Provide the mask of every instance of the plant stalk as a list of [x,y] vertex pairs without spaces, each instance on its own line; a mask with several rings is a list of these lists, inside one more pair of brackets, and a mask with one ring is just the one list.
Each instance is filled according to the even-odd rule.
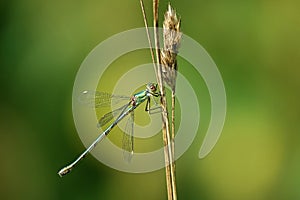
[[160,90],[161,96],[162,118],[162,130],[164,146],[165,163],[166,175],[167,188],[168,194],[168,199],[171,200],[175,200],[177,199],[176,188],[175,176],[173,162],[173,156],[172,147],[170,139],[169,121],[168,116],[167,104],[164,84],[162,76],[162,71],[159,40],[158,21],[158,10],[159,0],[153,0],[153,13],[154,21],[153,19],[154,27],[154,31],[155,47],[157,66],[157,80]]

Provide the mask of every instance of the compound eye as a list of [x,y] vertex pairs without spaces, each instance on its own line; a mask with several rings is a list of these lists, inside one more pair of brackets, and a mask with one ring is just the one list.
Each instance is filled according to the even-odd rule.
[[151,85],[150,88],[152,91],[156,90],[156,87],[153,85]]

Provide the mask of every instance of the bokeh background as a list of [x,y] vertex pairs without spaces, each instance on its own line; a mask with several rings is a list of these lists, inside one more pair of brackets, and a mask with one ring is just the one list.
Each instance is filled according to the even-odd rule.
[[[84,148],[76,132],[72,114],[72,88],[76,73],[87,54],[98,44],[112,35],[129,29],[144,26],[138,0],[108,1],[110,0],[64,1],[11,0],[0,2],[0,87],[1,91],[0,108],[0,199],[167,199],[164,170],[143,174],[129,174],[110,169],[90,156],[75,170],[68,176],[61,178],[56,174],[59,169],[81,152]],[[177,162],[177,183],[179,199],[228,200],[259,200],[300,199],[300,130],[299,126],[300,112],[299,100],[300,48],[300,2],[295,0],[225,1],[179,1],[171,0],[172,4],[182,18],[182,31],[196,40],[207,50],[218,66],[225,83],[228,104],[226,121],[222,135],[214,150],[204,160],[199,160],[197,156],[209,121],[209,98],[204,83],[200,83],[198,88],[203,122],[200,127],[197,137],[190,148]],[[184,68],[185,63],[182,59],[179,69],[193,80],[193,71]],[[150,23],[152,20],[152,5],[150,1],[145,1],[147,11]],[[167,5],[167,1],[160,1],[160,20]],[[151,56],[145,52],[140,63],[149,62]]]

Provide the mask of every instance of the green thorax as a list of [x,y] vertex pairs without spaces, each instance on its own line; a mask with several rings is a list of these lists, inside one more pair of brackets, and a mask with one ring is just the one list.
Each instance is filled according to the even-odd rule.
[[135,99],[136,106],[137,106],[142,103],[146,100],[147,100],[148,96],[148,92],[149,93],[147,90],[143,90],[143,91],[137,93],[133,96]]

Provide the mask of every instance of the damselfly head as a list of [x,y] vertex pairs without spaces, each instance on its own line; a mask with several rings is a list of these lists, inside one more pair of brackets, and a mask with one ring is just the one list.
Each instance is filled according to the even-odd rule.
[[147,86],[148,91],[155,92],[156,92],[157,88],[157,84],[153,83],[148,83]]

